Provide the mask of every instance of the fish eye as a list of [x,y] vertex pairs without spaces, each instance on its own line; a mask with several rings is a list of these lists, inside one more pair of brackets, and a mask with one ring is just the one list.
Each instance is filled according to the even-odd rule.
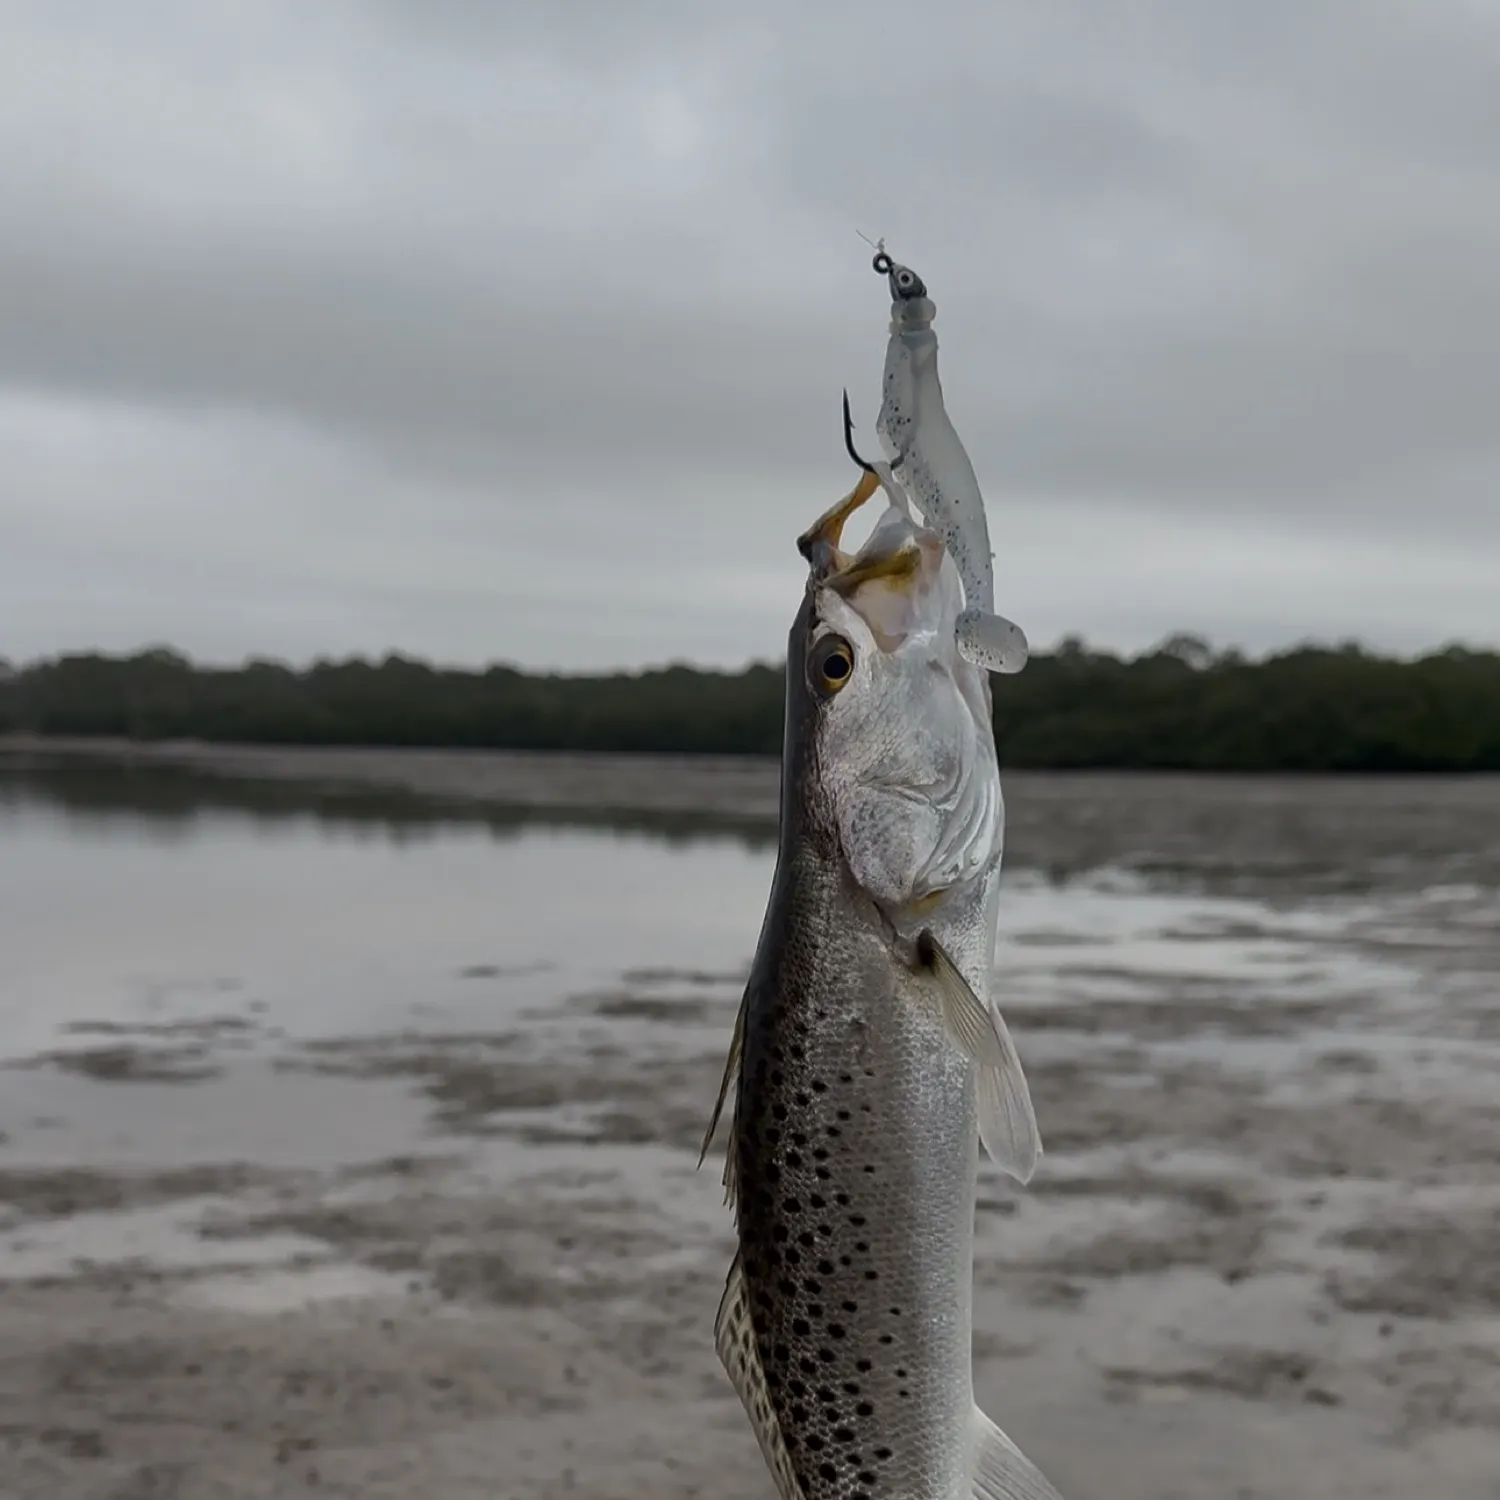
[[854,666],[852,648],[842,638],[832,637],[825,641],[820,648],[816,660],[817,680],[820,687],[830,694],[838,692],[850,678]]
[[904,287],[908,287],[912,285],[914,281],[913,274],[908,270],[902,269],[897,276],[897,281],[900,286]]

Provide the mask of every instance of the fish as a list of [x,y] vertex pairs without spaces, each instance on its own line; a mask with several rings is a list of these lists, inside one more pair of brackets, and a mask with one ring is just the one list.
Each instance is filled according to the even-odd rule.
[[955,625],[960,651],[971,663],[995,672],[1012,673],[1023,669],[1030,651],[1021,627],[995,614],[993,557],[983,497],[972,462],[947,412],[938,367],[938,339],[933,327],[937,309],[922,278],[910,267],[894,262],[880,243],[872,265],[887,279],[892,301],[888,340],[876,432],[891,467],[930,526],[941,534],[955,562],[964,587],[965,606]]
[[798,540],[810,572],[788,638],[778,853],[772,887],[703,1150],[705,1155],[729,1102],[724,1182],[739,1240],[715,1323],[715,1348],[753,1428],[782,1500],[1057,1500],[1058,1492],[974,1401],[972,1378],[972,1252],[979,1143],[1017,1181],[1030,1180],[1042,1146],[1017,1047],[989,995],[1004,818],[986,672],[958,654],[954,624],[965,603],[961,577],[942,535],[915,519],[897,490],[864,546],[851,557],[839,547],[844,521],[885,484],[870,466],[852,491]]

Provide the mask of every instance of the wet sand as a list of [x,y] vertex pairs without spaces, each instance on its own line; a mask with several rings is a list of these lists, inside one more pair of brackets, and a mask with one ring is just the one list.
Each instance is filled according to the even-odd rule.
[[[1065,919],[1005,929],[1002,992],[1033,1086],[1048,1154],[1029,1189],[984,1170],[976,1258],[975,1378],[981,1401],[1072,1499],[1500,1497],[1500,835],[1500,795],[1491,783],[1263,783],[1017,776],[1008,781],[1017,904],[1045,881]],[[769,1498],[770,1478],[711,1350],[711,1322],[732,1247],[714,1159],[698,1174],[693,1161],[731,1026],[744,953],[716,970],[636,969],[468,1031],[422,1027],[298,1040],[233,988],[193,1020],[75,1022],[52,1046],[0,1068],[0,1496],[77,1500],[231,1496]],[[284,776],[380,786],[514,800],[529,776],[555,806],[598,806],[601,767],[470,766],[471,757],[352,755],[346,762],[267,751]],[[727,770],[721,807],[762,818],[775,780],[754,763]],[[450,981],[499,997],[516,978],[500,954],[492,964],[456,958]],[[150,1153],[118,1144],[142,1117],[168,1122]],[[703,790],[656,768],[678,812]],[[220,760],[213,775],[268,774],[259,751],[252,765]]]

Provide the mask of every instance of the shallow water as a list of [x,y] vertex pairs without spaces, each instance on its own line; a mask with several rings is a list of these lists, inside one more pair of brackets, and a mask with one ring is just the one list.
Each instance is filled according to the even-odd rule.
[[[706,1334],[730,1245],[717,1170],[694,1166],[775,860],[764,828],[675,811],[668,827],[625,812],[579,816],[348,787],[67,764],[10,766],[0,757],[0,1306],[45,1321],[98,1290],[180,1324],[189,1354],[201,1315],[263,1321],[292,1310],[371,1305],[430,1333],[446,1308],[553,1310],[634,1378],[683,1383],[664,1403],[726,1399]],[[1242,1481],[1221,1438],[1246,1430],[1214,1400],[1279,1410],[1278,1441],[1335,1444],[1346,1404],[1368,1431],[1453,1453],[1500,1413],[1500,1302],[1486,1268],[1500,1224],[1500,879],[1493,784],[1417,783],[1254,783],[1027,776],[1007,781],[1011,831],[995,981],[1032,1081],[1048,1154],[1024,1193],[986,1167],[981,1184],[976,1314],[978,1385],[1025,1376],[1010,1402],[1061,1484],[1074,1443],[1054,1409],[1059,1388],[1096,1422],[1188,1401],[1205,1427],[1199,1493]],[[723,1421],[753,1495],[764,1479],[732,1408]],[[518,1325],[505,1335],[544,1370],[555,1329],[533,1348]],[[25,1402],[23,1376],[0,1371],[0,1399]],[[521,1397],[490,1395],[474,1411],[515,1412]],[[38,1433],[51,1431],[46,1380],[38,1377]],[[1130,1495],[1168,1493],[1144,1466]],[[611,1377],[585,1405],[612,1412]]]
[[[464,1040],[515,1047],[539,1065],[595,1047],[696,1059],[720,1049],[758,932],[775,855],[762,836],[679,828],[671,839],[636,829],[544,825],[367,794],[355,805],[296,798],[265,784],[62,764],[6,773],[0,761],[0,1055],[11,1062],[0,1097],[0,1134],[9,1163],[161,1163],[248,1160],[284,1168],[380,1160],[453,1128],[453,1118],[433,1124],[400,1059],[426,1043],[461,1056]],[[1272,878],[1255,894],[1229,894],[1200,849],[1157,878],[1114,861],[1060,875],[1033,828],[1008,868],[1000,925],[997,988],[1029,1055],[1057,1063],[1089,1047],[1160,1042],[1163,1056],[1280,1072],[1320,1048],[1376,1055],[1409,1045],[1411,1027],[1390,1027],[1389,1014],[1414,1007],[1435,1036],[1421,1066],[1457,1072],[1475,1063],[1472,1027],[1441,1027],[1441,992],[1486,1003],[1500,928],[1500,890],[1436,878],[1462,851],[1437,851],[1432,884],[1388,887],[1346,862],[1349,891],[1288,893]],[[609,1096],[519,1103],[483,1114],[518,1138],[587,1133]],[[1315,1015],[1292,1037],[1253,1013],[1296,1004],[1340,1010],[1338,1025],[1318,1027]],[[1057,831],[1120,816],[1115,785],[1090,816],[1086,781]],[[1160,804],[1165,788],[1154,780],[1143,803]]]

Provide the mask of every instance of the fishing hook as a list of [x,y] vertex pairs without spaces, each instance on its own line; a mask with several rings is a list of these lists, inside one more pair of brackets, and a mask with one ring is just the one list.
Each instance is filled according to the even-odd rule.
[[853,424],[848,393],[845,387],[843,394],[843,408],[844,438],[847,453],[856,465],[868,475],[876,472],[873,466],[861,457],[854,444],[853,437]]

